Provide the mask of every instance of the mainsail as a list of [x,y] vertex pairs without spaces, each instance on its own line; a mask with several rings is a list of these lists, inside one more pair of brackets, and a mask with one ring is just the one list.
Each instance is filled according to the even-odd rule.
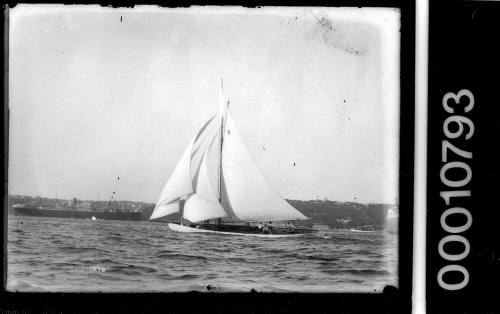
[[[229,103],[224,100],[221,89],[222,102],[217,119],[211,118],[191,141],[168,180],[162,192],[150,219],[156,219],[177,212],[181,211],[184,218],[194,223],[215,218],[226,218],[235,221],[245,221],[249,222],[268,221],[300,220],[308,219],[294,208],[274,191],[253,161],[242,140],[228,108]],[[218,177],[215,189],[209,178],[209,164],[207,160],[209,151],[215,147],[218,151],[218,160],[216,164]],[[180,199],[186,199],[183,208],[180,208]]]
[[299,220],[308,219],[289,204],[275,192],[254,163],[241,138],[230,113],[228,111],[226,129],[224,136],[222,172],[223,172],[224,184],[230,206],[237,218],[244,221],[270,221]]

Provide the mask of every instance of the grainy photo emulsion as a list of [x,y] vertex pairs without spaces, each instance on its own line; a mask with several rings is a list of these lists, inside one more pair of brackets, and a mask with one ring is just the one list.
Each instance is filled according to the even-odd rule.
[[219,7],[162,8],[150,6],[114,9],[97,6],[57,5],[17,5],[9,14],[9,182],[7,290],[11,291],[116,292],[167,292],[182,291],[225,292],[381,292],[387,285],[398,287],[398,198],[400,83],[400,10],[388,8],[265,7],[261,8]]

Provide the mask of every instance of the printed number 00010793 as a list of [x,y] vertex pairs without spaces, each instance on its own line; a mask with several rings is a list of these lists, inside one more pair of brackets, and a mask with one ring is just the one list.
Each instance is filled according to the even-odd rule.
[[[441,257],[447,261],[454,262],[443,267],[439,270],[437,277],[438,284],[444,289],[449,290],[459,290],[464,288],[469,282],[469,274],[466,268],[457,263],[467,257],[470,251],[470,243],[464,236],[460,235],[471,227],[472,223],[472,216],[469,210],[463,207],[455,206],[460,204],[460,199],[454,199],[452,202],[452,198],[471,197],[471,189],[466,187],[471,182],[472,175],[472,171],[466,161],[472,160],[473,153],[461,149],[455,146],[450,140],[458,139],[462,137],[466,140],[471,139],[474,133],[474,125],[471,119],[465,116],[468,113],[474,108],[474,96],[468,89],[462,89],[457,94],[449,92],[445,94],[442,100],[442,104],[445,111],[451,115],[444,120],[443,127],[444,134],[448,139],[442,141],[441,160],[443,164],[440,171],[440,180],[447,190],[440,192],[440,197],[444,199],[445,205],[449,206],[442,214],[440,218],[440,224],[444,231],[451,233],[441,239],[438,245],[438,251]],[[458,242],[463,244],[463,251],[458,254],[451,254],[446,252],[445,247],[446,243]],[[457,283],[447,283],[442,277],[449,272],[460,272],[463,276],[462,281]],[[449,106],[449,102],[454,101],[454,105],[459,105],[461,97],[466,97],[468,101],[464,108],[464,115],[459,115],[455,114],[455,109]],[[463,215],[466,219],[464,224],[457,226],[449,226],[446,219],[451,215]],[[458,179],[450,179],[449,176],[450,169],[456,171],[461,168],[463,175]],[[454,130],[450,129],[450,125],[455,125]],[[453,187],[453,191],[448,189]]]

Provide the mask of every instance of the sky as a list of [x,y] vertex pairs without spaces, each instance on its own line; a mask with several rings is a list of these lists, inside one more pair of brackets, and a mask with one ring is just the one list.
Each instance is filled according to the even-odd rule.
[[400,15],[396,8],[279,8],[197,7],[172,9],[149,6],[117,9],[96,6],[18,5],[10,11],[9,50],[9,193],[49,197],[109,200],[114,190],[118,200],[155,202],[168,178],[189,142],[206,120],[218,112],[220,79],[224,79],[224,95],[230,102],[230,111],[251,156],[268,181],[280,195],[288,199],[323,199],[369,203],[395,203],[398,195],[399,151],[399,81]]

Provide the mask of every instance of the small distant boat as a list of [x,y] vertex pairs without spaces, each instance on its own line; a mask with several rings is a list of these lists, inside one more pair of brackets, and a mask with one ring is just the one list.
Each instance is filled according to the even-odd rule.
[[98,219],[94,216],[93,216],[90,218],[94,221]]
[[381,231],[382,226],[374,224],[372,225],[362,225],[354,226],[356,227],[350,229],[351,232],[368,233],[373,233]]
[[372,230],[365,230],[353,228],[350,229],[351,232],[366,233],[373,233],[378,231]]
[[312,228],[313,229],[321,231],[327,231],[331,228],[327,225],[320,225],[316,224],[318,225],[313,225]]
[[398,226],[399,216],[397,212],[397,208],[395,205],[394,207],[389,209],[388,212],[386,220],[385,231],[388,233],[393,234],[397,234],[398,232]]
[[294,236],[316,232],[318,230],[290,227],[272,227],[270,232],[262,232],[260,228],[252,224],[263,222],[265,231],[273,222],[302,220],[308,219],[274,191],[253,161],[242,140],[229,110],[229,102],[224,99],[221,80],[221,106],[218,114],[207,121],[188,145],[164,187],[150,219],[154,220],[179,212],[181,222],[168,224],[170,229],[177,232],[199,232],[235,235],[282,236]]

